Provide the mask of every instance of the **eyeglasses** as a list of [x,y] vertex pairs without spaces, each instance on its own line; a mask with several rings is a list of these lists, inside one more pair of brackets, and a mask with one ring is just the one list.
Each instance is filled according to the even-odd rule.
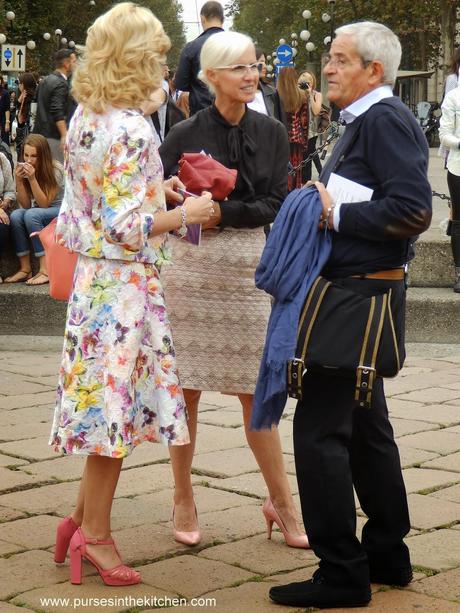
[[257,62],[250,64],[239,64],[217,67],[213,68],[216,70],[226,70],[230,71],[233,75],[241,76],[245,75],[248,71],[252,74],[256,74],[262,71],[266,64],[262,62]]
[[338,69],[343,69],[349,66],[351,66],[357,63],[361,63],[364,68],[365,68],[372,63],[372,60],[364,60],[362,59],[354,61],[346,60],[342,58],[333,58],[329,55],[325,57],[325,66],[334,67]]

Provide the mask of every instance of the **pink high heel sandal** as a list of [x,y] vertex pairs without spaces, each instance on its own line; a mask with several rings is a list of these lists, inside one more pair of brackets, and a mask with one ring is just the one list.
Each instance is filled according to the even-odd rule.
[[288,532],[273,504],[271,498],[267,498],[262,508],[263,513],[267,524],[267,538],[271,540],[272,529],[273,523],[276,523],[283,535],[288,546],[296,548],[308,548],[310,547],[307,535],[294,535]]
[[[173,531],[173,535],[176,541],[189,546],[194,546],[198,545],[201,541],[202,536],[200,530],[190,531],[180,531],[176,529],[175,524],[174,518],[175,512],[175,506],[174,504],[172,515]],[[197,518],[197,512],[195,507],[195,514]]]
[[77,524],[73,520],[71,516],[68,516],[59,523],[56,530],[56,539],[54,559],[56,563],[63,563],[65,560],[71,539],[73,535],[78,528]]
[[87,551],[86,544],[97,545],[113,545],[118,554],[118,551],[112,539],[105,540],[101,540],[94,538],[86,538],[81,529],[82,528],[78,528],[71,539],[70,546],[70,572],[72,584],[82,584],[82,563],[84,558],[95,567],[105,584],[109,586],[128,586],[140,583],[141,579],[140,573],[129,567],[123,564],[117,566],[110,569],[102,569]]

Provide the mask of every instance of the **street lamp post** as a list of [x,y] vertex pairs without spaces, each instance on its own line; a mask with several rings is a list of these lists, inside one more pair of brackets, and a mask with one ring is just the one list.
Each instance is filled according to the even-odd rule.
[[60,48],[61,43],[62,31],[59,27],[55,31],[56,47],[58,51]]
[[329,4],[331,13],[330,24],[330,30],[331,44],[334,37],[335,25],[335,12],[334,12],[336,0],[327,0],[328,4]]

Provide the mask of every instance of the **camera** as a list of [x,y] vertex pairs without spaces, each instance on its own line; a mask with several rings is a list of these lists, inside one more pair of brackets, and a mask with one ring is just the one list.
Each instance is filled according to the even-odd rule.
[[308,82],[304,82],[304,81],[298,84],[299,89],[303,90],[307,90],[309,89],[309,85]]

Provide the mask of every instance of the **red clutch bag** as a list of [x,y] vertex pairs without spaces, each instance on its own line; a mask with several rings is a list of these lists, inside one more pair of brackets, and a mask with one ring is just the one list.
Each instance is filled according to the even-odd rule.
[[57,221],[56,217],[42,230],[38,234],[45,251],[45,257],[49,282],[49,292],[51,297],[57,300],[68,301],[73,287],[73,280],[78,254],[57,243],[55,239],[55,232]]
[[198,195],[203,191],[209,191],[212,195],[213,199],[219,201],[223,200],[234,190],[237,178],[237,170],[228,168],[211,157],[202,153],[183,153],[179,161],[179,166],[178,177],[184,184],[187,190]]

